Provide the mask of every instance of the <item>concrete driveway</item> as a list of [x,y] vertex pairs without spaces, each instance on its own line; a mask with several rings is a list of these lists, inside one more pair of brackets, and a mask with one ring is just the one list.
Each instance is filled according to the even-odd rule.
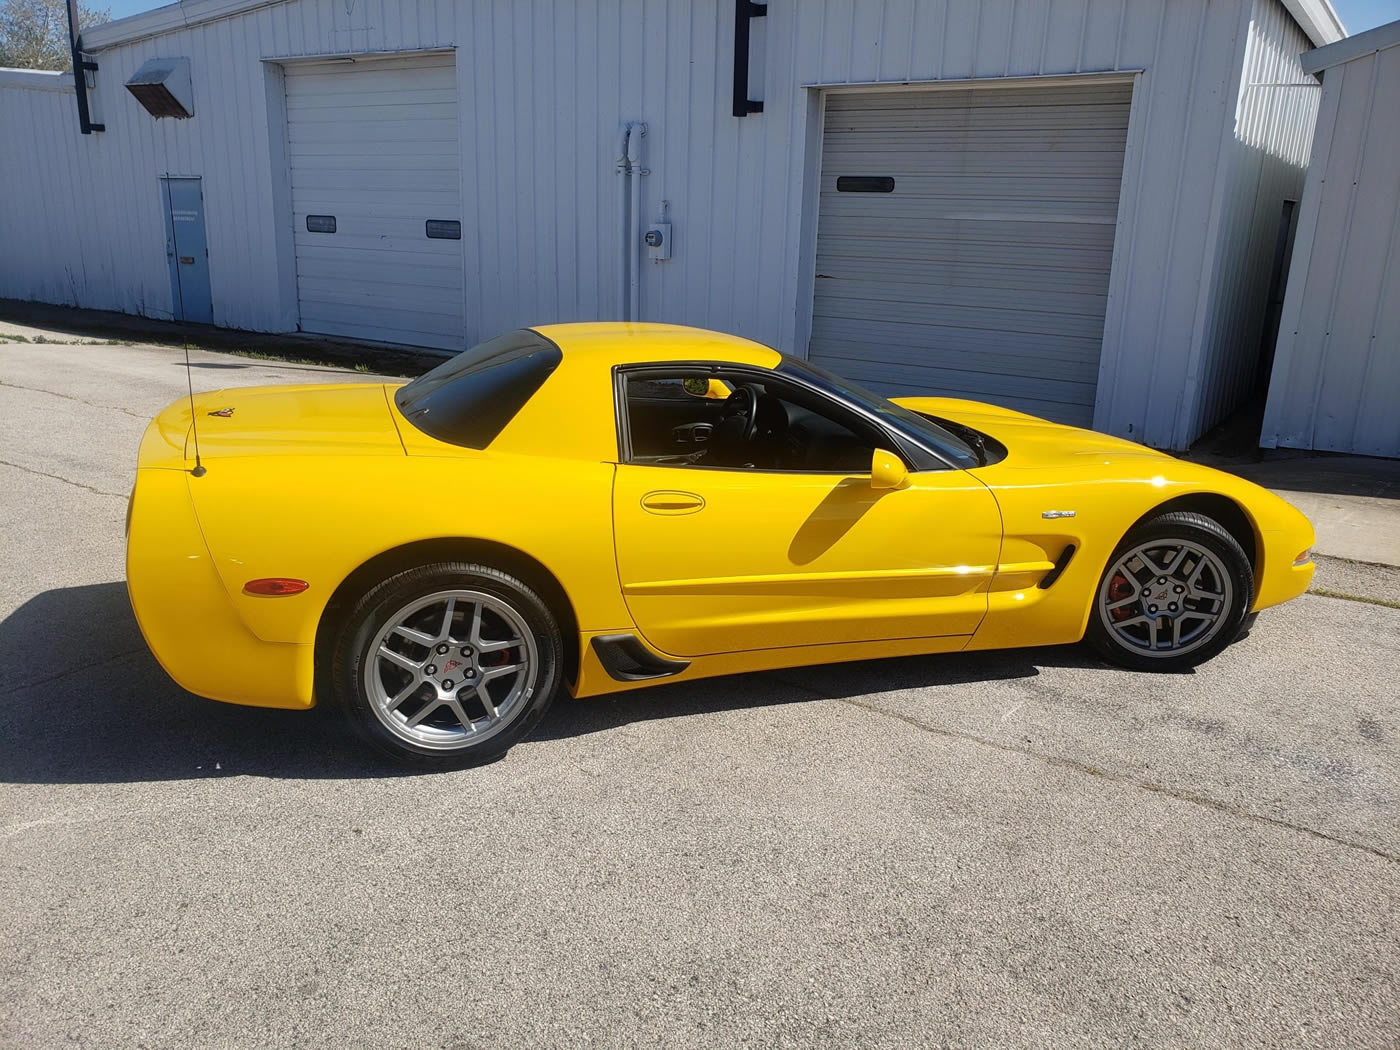
[[[138,438],[149,415],[185,390],[181,354],[151,347],[0,345],[0,874],[0,1045],[19,1047],[666,1047],[1199,1046],[1394,1047],[1400,1034],[1400,610],[1312,595],[1264,615],[1252,635],[1196,674],[1166,677],[1111,671],[1074,647],[857,664],[692,684],[556,706],[536,737],[484,770],[432,775],[389,774],[362,753],[333,716],[234,708],[184,695],[145,652],[123,592],[122,522]],[[196,388],[327,378],[325,371],[196,352]]]

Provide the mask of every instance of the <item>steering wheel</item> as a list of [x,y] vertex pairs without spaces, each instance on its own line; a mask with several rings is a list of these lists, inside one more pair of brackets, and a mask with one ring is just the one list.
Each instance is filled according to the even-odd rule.
[[745,417],[745,424],[742,436],[745,442],[753,442],[758,428],[758,392],[754,387],[747,385],[736,386],[733,393],[726,399],[722,409],[722,418],[729,418],[737,415]]

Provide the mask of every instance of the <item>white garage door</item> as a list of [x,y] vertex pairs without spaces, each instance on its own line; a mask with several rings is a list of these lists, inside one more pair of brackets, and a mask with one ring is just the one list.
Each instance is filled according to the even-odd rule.
[[826,101],[811,359],[885,394],[938,394],[986,400],[1083,426],[1092,420],[1131,90],[1130,84],[831,94]]
[[305,331],[448,349],[464,347],[464,308],[456,78],[453,54],[400,59],[330,63],[288,63],[285,69],[288,143],[301,326]]

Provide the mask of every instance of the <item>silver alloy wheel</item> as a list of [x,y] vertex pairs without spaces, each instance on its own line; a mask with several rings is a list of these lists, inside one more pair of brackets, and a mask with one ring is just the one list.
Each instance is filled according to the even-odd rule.
[[419,747],[448,751],[475,746],[502,731],[526,708],[540,671],[535,637],[523,617],[505,599],[474,590],[447,590],[416,599],[393,614],[374,637],[363,670],[365,690],[375,715],[393,734]]
[[1175,657],[1199,648],[1216,636],[1225,624],[1232,607],[1234,588],[1232,578],[1221,558],[1203,546],[1186,540],[1166,540],[1146,542],[1122,554],[1103,578],[1097,602],[1098,614],[1111,637],[1127,650],[1148,657]]

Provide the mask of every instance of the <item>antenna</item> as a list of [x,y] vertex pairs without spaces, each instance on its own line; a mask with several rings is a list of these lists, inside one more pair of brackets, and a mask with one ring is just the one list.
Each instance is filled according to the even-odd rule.
[[195,449],[196,464],[192,471],[193,477],[203,477],[207,472],[200,460],[196,415],[192,387],[192,375],[188,344],[186,344],[184,350],[191,415],[191,426]]

